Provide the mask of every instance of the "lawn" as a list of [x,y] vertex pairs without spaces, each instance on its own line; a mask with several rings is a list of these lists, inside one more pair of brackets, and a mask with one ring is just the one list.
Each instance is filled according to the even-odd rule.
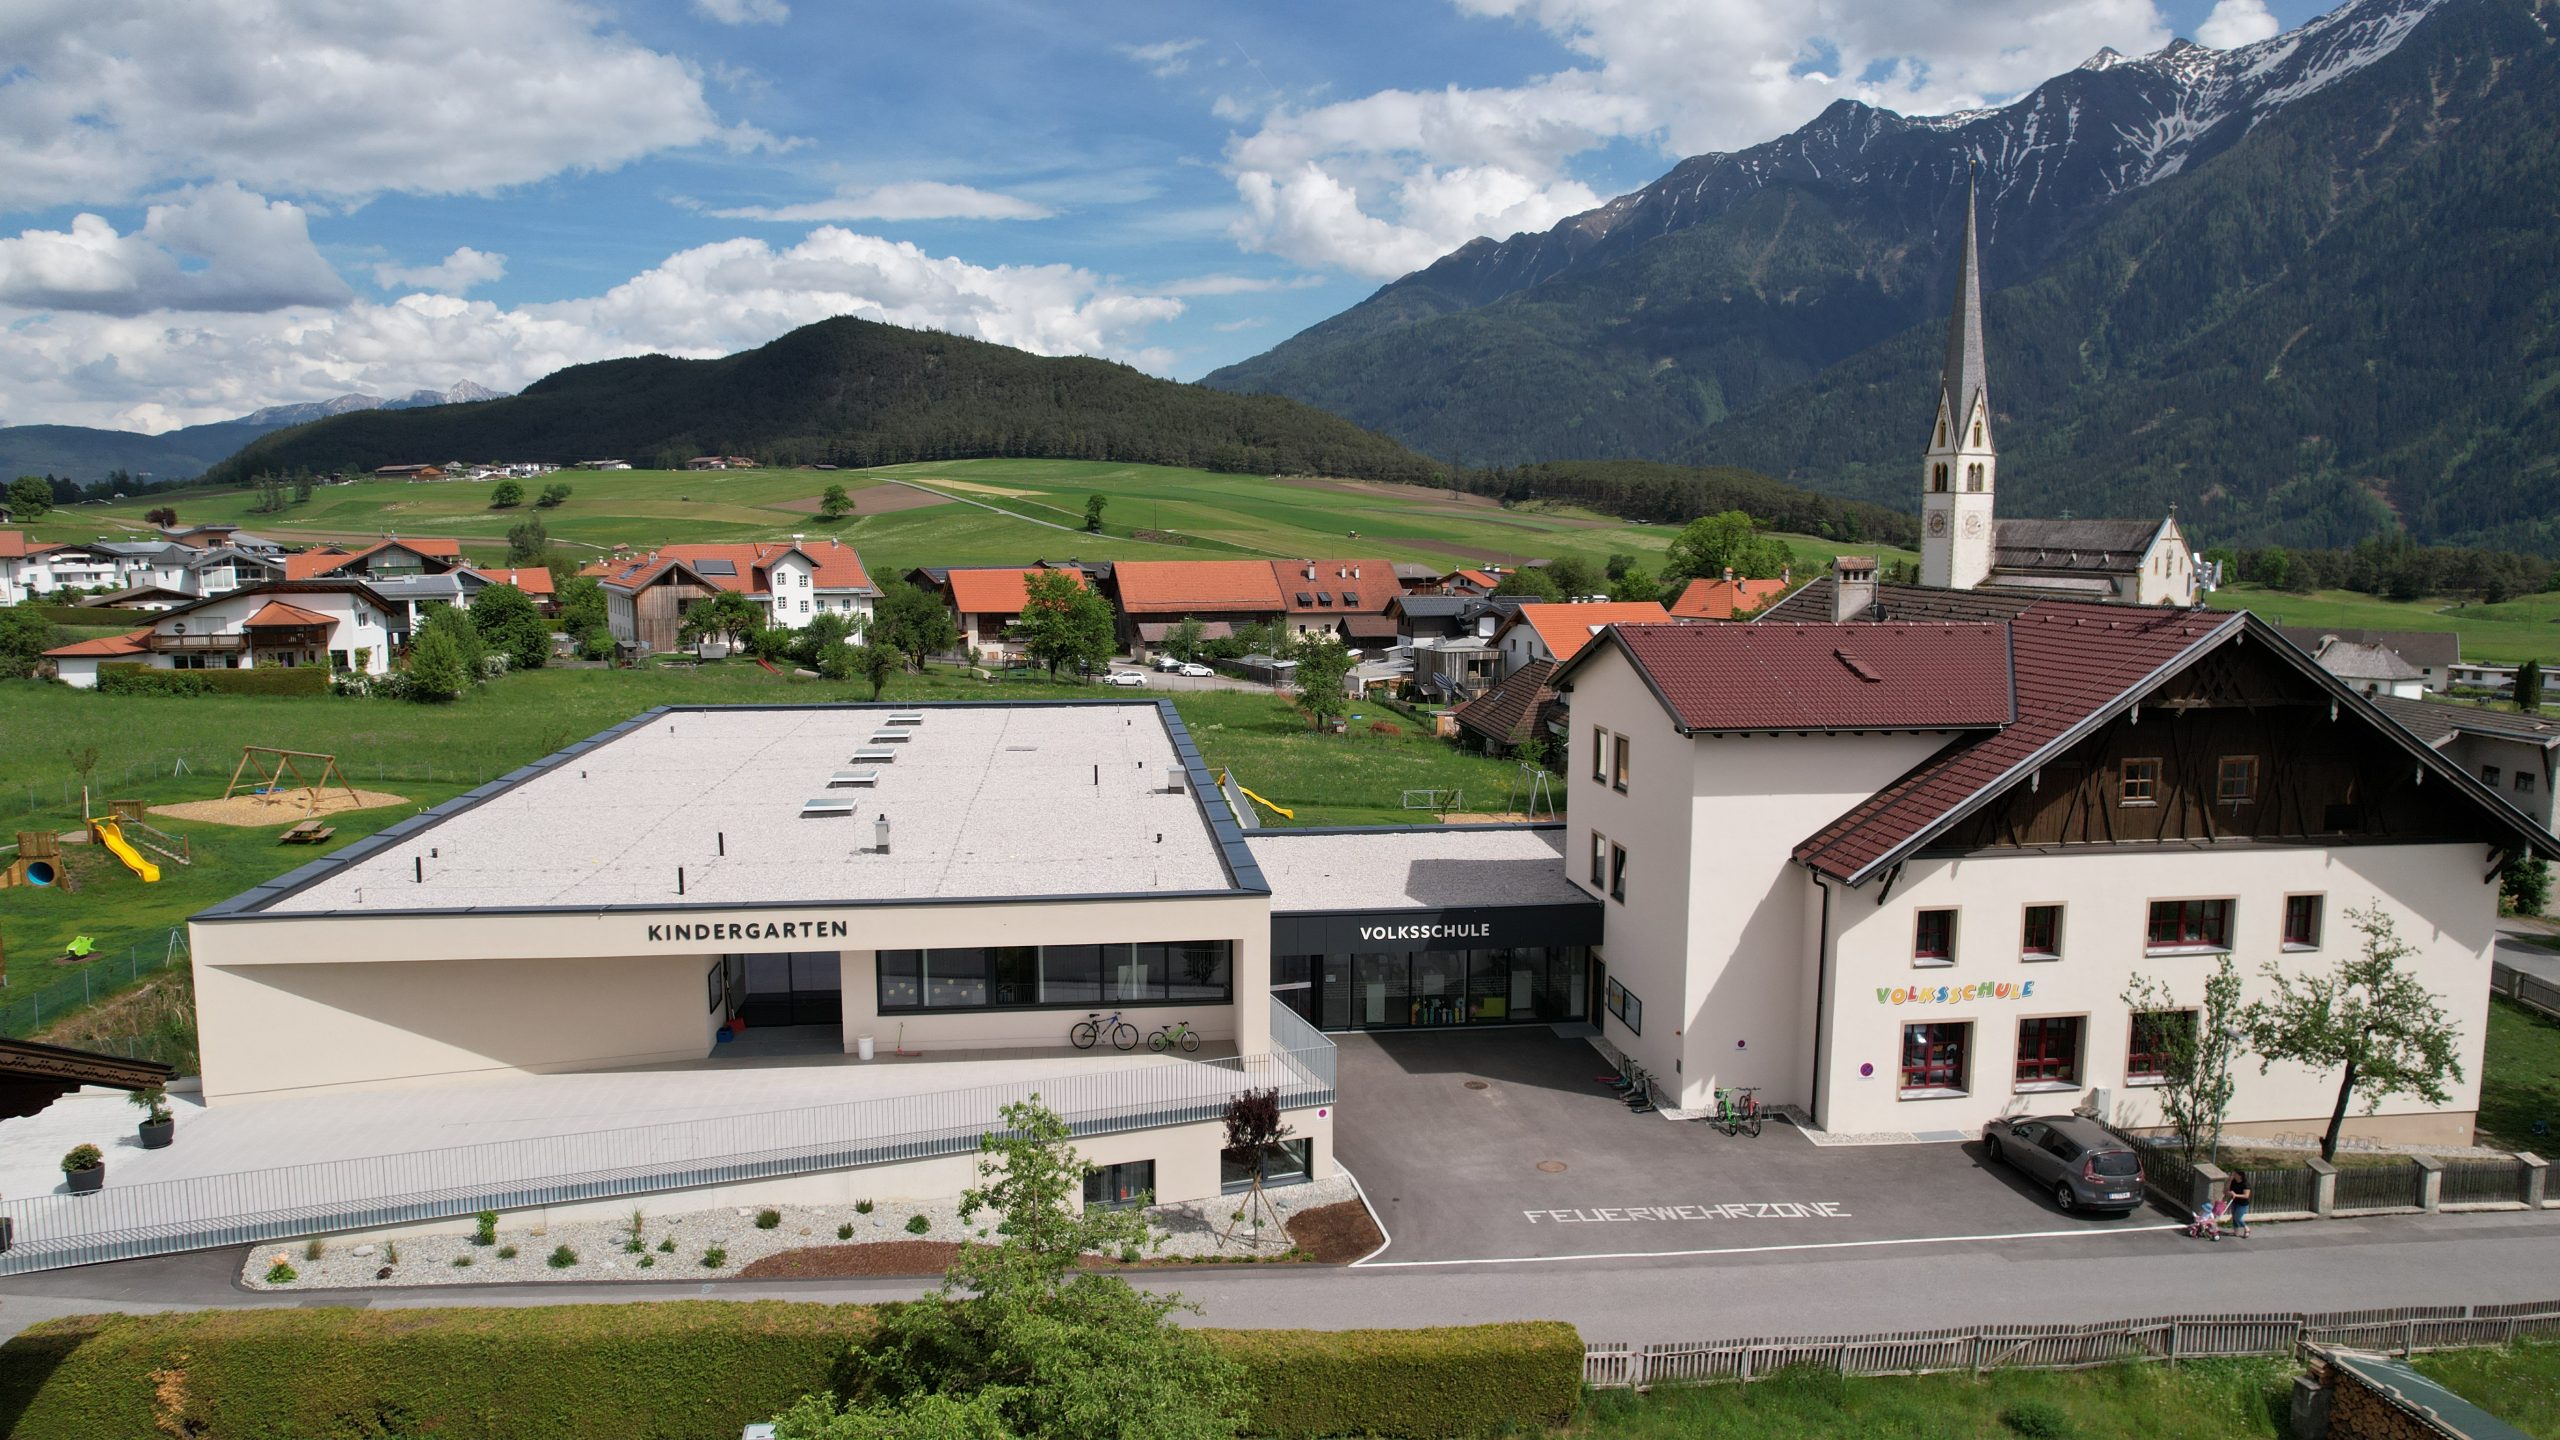
[[[480,559],[496,558],[508,527],[537,514],[553,537],[575,549],[828,535],[858,547],[876,576],[924,565],[1027,563],[1041,558],[1158,559],[1359,555],[1445,566],[1573,554],[1598,566],[1614,553],[1633,554],[1646,569],[1658,568],[1673,528],[1632,523],[1569,507],[1537,504],[1506,508],[1483,499],[1426,487],[1244,476],[1175,468],[1048,460],[983,460],[894,466],[872,471],[562,472],[575,494],[556,510],[488,509],[488,484],[366,482],[318,488],[308,502],[274,514],[253,514],[254,491],[189,491],[59,511],[23,528],[42,540],[126,538],[147,528],[142,511],[169,504],[185,523],[231,522],[290,541],[340,540],[389,533],[459,536]],[[894,479],[951,497],[942,502],[824,523],[812,512],[826,485],[840,482],[859,497]],[[1809,570],[1843,547],[1810,537],[1785,537]],[[1097,493],[1107,500],[1102,534],[1081,531],[1085,499]]]
[[2438,597],[2402,602],[2350,591],[2329,590],[2301,593],[2272,590],[2253,585],[2235,585],[2213,592],[2206,603],[2221,610],[2248,609],[2277,624],[2396,630],[2453,630],[2462,636],[2462,656],[2466,661],[2515,663],[2530,658],[2560,660],[2560,595],[2554,592],[2525,596],[2494,605]]
[[[77,830],[83,810],[74,750],[98,751],[88,782],[98,810],[111,798],[157,803],[219,796],[246,743],[332,753],[357,785],[400,795],[412,803],[332,816],[339,843],[356,839],[657,704],[807,703],[868,697],[866,688],[772,674],[742,660],[687,668],[545,670],[504,677],[450,708],[328,698],[112,696],[24,682],[0,682],[0,836],[23,829]],[[77,889],[22,887],[0,891],[0,947],[13,962],[0,1031],[26,1033],[41,992],[45,1024],[85,997],[103,998],[130,980],[135,963],[164,956],[187,915],[313,858],[312,852],[278,845],[282,825],[254,829],[155,819],[191,843],[195,864],[163,864],[161,881],[147,885],[94,847],[65,847]],[[1429,815],[1400,807],[1405,789],[1465,789],[1471,809],[1494,809],[1517,773],[1516,766],[1463,752],[1389,713],[1362,706],[1350,735],[1315,735],[1285,698],[1255,692],[1191,691],[1173,697],[1211,767],[1232,767],[1243,784],[1298,813],[1292,822],[1266,812],[1263,824],[1373,824],[1427,822]],[[1141,698],[1153,694],[1021,678],[992,684],[946,667],[893,680],[885,699]],[[91,936],[98,956],[84,966],[52,966],[75,935]],[[1406,733],[1372,735],[1365,722],[1385,717]]]
[[2084,1440],[2222,1440],[2288,1435],[2286,1400],[2295,1367],[2281,1360],[2260,1359],[2120,1366],[2081,1371],[1996,1371],[1982,1377],[1950,1375],[1849,1379],[1827,1370],[1798,1369],[1746,1385],[1664,1388],[1641,1394],[1594,1391],[1582,1417],[1562,1434],[1577,1440],[1979,1440],[1983,1437],[2038,1436]]
[[[2549,1128],[2560,1124],[2560,1023],[2503,997],[2491,997],[2480,1086],[2479,1128],[2482,1142],[2548,1154]],[[2535,1122],[2543,1122],[2546,1133],[2536,1134]]]
[[2560,1344],[2527,1342],[2504,1348],[2449,1351],[2415,1357],[2412,1363],[2423,1374],[2529,1434],[2539,1436],[2560,1436]]

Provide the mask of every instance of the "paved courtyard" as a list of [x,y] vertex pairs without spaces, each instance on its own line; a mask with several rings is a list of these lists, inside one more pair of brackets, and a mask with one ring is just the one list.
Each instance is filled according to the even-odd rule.
[[2172,1218],[2149,1208],[2120,1219],[2065,1215],[2007,1168],[1985,1165],[1978,1142],[1818,1148],[1782,1121],[1770,1123],[1759,1138],[1729,1137],[1706,1125],[1631,1113],[1595,1077],[1608,1068],[1590,1044],[1539,1026],[1512,1030],[1339,1036],[1342,1108],[1337,1127],[1338,1154],[1360,1179],[1392,1242],[1372,1263],[1449,1263],[1854,1244],[1933,1244],[1980,1237],[2103,1237],[2143,1234]]

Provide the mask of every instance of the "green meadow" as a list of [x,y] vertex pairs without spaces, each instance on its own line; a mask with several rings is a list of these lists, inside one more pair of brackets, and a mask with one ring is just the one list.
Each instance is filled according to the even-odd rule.
[[2454,631],[2462,635],[2462,657],[2467,661],[2516,663],[2532,657],[2548,663],[2560,656],[2560,591],[2529,595],[2494,604],[2435,597],[2401,602],[2351,591],[2329,590],[2300,593],[2272,590],[2253,585],[2235,585],[2215,592],[2207,602],[2217,609],[2248,609],[2278,624],[2415,631]]

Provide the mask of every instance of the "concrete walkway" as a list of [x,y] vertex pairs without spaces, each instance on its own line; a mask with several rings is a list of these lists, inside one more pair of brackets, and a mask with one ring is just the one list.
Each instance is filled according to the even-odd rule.
[[2495,946],[2495,960],[2521,973],[2554,985],[2560,985],[2560,951],[2547,946],[2560,940],[2560,925],[2547,920],[2512,918],[2499,921],[2500,933]]

